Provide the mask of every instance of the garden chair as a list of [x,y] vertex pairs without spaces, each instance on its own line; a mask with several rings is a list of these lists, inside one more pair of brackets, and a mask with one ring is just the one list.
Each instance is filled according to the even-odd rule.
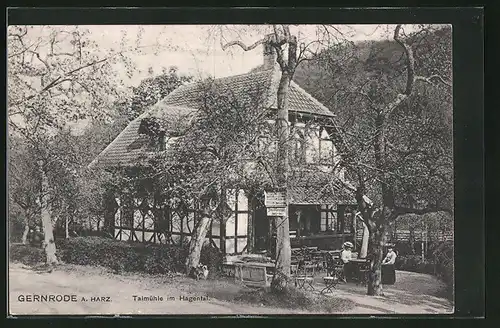
[[339,276],[336,271],[336,262],[332,254],[328,253],[325,254],[326,270],[326,274],[327,274],[323,279],[323,280],[325,284],[325,288],[322,289],[320,293],[322,294],[328,292],[333,292],[333,290],[339,282]]
[[306,262],[304,265],[298,267],[295,276],[295,286],[299,289],[307,290],[309,289],[313,290],[315,289],[313,285],[314,283],[315,265],[311,263]]
[[344,264],[341,259],[336,259],[334,260],[333,271],[333,275],[337,277],[339,280],[340,281],[346,282],[346,277],[344,269]]
[[290,268],[290,272],[293,277],[297,272],[298,270],[298,265],[296,264],[292,264]]
[[321,271],[326,270],[327,266],[326,265],[326,261],[324,256],[325,255],[321,253],[317,251],[318,252],[313,253],[313,257],[312,260],[316,265],[318,270]]
[[323,279],[325,286],[320,292],[322,294],[329,292],[333,292],[333,289],[335,289],[337,284],[339,283],[339,280],[337,276],[327,276],[323,277]]
[[327,276],[335,276],[340,280],[345,280],[343,263],[339,258],[335,258],[334,254],[328,253],[325,255],[327,270]]
[[334,274],[335,264],[335,260],[332,254],[331,253],[327,253],[325,254],[326,270],[327,276],[333,276]]

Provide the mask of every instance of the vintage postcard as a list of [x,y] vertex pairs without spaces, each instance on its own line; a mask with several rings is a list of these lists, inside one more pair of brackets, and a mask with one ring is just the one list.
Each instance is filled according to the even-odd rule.
[[8,89],[9,315],[157,315],[206,314],[210,315],[345,314],[449,314],[454,312],[454,275],[452,38],[453,28],[451,24],[247,25],[9,25],[7,31]]

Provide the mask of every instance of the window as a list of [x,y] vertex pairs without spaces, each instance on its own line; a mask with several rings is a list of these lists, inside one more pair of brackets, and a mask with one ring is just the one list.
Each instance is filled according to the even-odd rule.
[[306,156],[305,149],[305,139],[304,132],[299,130],[297,130],[294,135],[295,142],[294,153],[295,160],[300,163],[305,161],[305,154]]
[[319,143],[319,131],[317,127],[309,127],[306,129],[305,138],[305,159],[306,163],[317,163],[318,161]]
[[133,227],[134,217],[134,204],[133,200],[125,196],[122,200],[123,207],[121,213],[121,221],[122,227],[132,228]]
[[179,138],[180,137],[175,137],[163,134],[159,138],[159,151],[164,151],[168,148],[173,146]]
[[334,153],[335,149],[333,142],[330,137],[328,133],[325,129],[322,129],[320,137],[319,151],[320,153],[320,162],[324,164],[333,164]]
[[353,213],[349,212],[347,213],[345,213],[344,220],[345,220],[344,229],[343,233],[353,233],[354,231],[354,224]]
[[296,231],[296,236],[305,236],[312,235],[316,234],[321,231],[321,227],[320,210],[316,206],[306,205],[290,205],[289,214],[290,212],[289,227],[290,231]]
[[164,135],[166,134],[163,134],[159,136],[159,151],[163,151],[167,148],[166,147],[167,138],[169,138]]
[[328,207],[330,206],[325,206],[323,205],[321,210],[320,229],[322,231],[334,231],[336,230],[337,222],[336,213],[332,211],[333,210]]

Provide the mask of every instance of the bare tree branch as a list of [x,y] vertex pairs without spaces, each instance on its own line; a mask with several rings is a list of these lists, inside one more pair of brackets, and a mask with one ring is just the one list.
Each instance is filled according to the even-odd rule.
[[103,58],[105,59],[98,60],[79,67],[68,72],[67,72],[51,81],[50,83],[40,90],[37,94],[31,95],[27,97],[24,99],[10,105],[15,107],[20,105],[25,102],[30,100],[56,86],[64,82],[72,80],[68,78],[64,78],[84,69],[104,62],[108,60],[110,58]]
[[422,81],[430,84],[435,86],[435,84],[431,81],[433,80],[437,80],[443,84],[450,88],[452,87],[451,83],[445,80],[444,79],[443,77],[437,74],[435,74],[428,77],[416,76],[415,77],[415,82],[418,81]]
[[245,51],[249,51],[255,48],[259,45],[264,43],[265,39],[262,39],[255,42],[255,43],[249,46],[247,46],[242,42],[238,40],[234,41],[231,41],[225,44],[221,44],[222,50],[224,50],[224,51],[228,48],[236,45],[243,49]]
[[450,88],[452,84],[444,80],[440,75],[436,74],[429,77],[415,76],[415,62],[414,53],[412,47],[406,42],[400,36],[402,25],[400,24],[396,26],[394,33],[394,39],[403,49],[406,56],[406,61],[407,81],[405,90],[402,94],[398,94],[395,100],[387,105],[386,109],[383,111],[383,115],[389,115],[405,101],[406,101],[411,94],[413,90],[414,83],[417,81],[423,81],[434,85],[432,80],[436,79]]

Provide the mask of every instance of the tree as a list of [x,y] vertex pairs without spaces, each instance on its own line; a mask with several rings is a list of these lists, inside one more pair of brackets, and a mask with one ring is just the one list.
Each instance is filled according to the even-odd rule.
[[89,31],[80,27],[64,26],[9,26],[7,39],[8,57],[8,122],[11,132],[22,139],[32,151],[31,161],[36,164],[40,187],[38,196],[45,240],[45,247],[48,264],[56,264],[58,260],[55,254],[56,250],[53,233],[53,224],[55,220],[53,203],[57,198],[56,172],[72,172],[71,164],[75,163],[71,155],[56,151],[57,140],[54,136],[70,122],[77,122],[83,119],[103,119],[107,117],[106,109],[122,94],[116,86],[121,82],[112,65],[123,62],[128,70],[132,67],[126,53],[138,47],[113,49],[108,52],[103,51],[89,37]]
[[263,108],[265,91],[259,86],[249,89],[245,93],[236,95],[230,85],[219,85],[216,81],[209,79],[200,83],[201,87],[198,110],[185,113],[173,113],[169,111],[155,117],[155,121],[150,119],[148,131],[152,134],[166,133],[168,144],[165,151],[157,154],[147,162],[149,177],[154,176],[156,192],[160,194],[162,199],[169,199],[175,208],[180,204],[197,210],[199,219],[195,224],[189,245],[189,253],[185,265],[187,273],[198,265],[201,251],[208,229],[212,220],[226,221],[231,213],[227,203],[227,193],[250,185],[251,179],[248,174],[248,163],[252,161],[253,151],[257,146],[256,141],[262,130],[267,113]]
[[155,104],[181,85],[186,83],[192,81],[192,77],[188,75],[179,75],[177,67],[171,66],[160,74],[143,79],[138,86],[133,88],[132,91],[133,95],[127,108],[121,107],[126,110],[125,116],[126,114],[130,120],[134,119],[144,112],[148,108]]
[[[38,215],[39,208],[37,198],[39,194],[40,182],[38,178],[37,169],[32,160],[32,154],[29,147],[24,143],[22,139],[11,136],[9,139],[8,176],[9,196],[9,218],[11,222],[15,221],[18,217],[22,217],[23,231],[21,239],[22,244],[26,244],[29,230],[31,225],[35,222]],[[14,232],[10,231],[11,235]]]
[[[297,36],[292,34],[288,25],[272,25],[272,32],[249,46],[245,45],[241,40],[234,40],[221,45],[224,50],[232,46],[238,46],[245,51],[249,51],[255,48],[259,45],[263,45],[267,52],[276,52],[276,61],[280,68],[281,74],[277,92],[276,130],[278,138],[277,155],[278,153],[276,182],[273,187],[283,191],[287,191],[289,164],[288,148],[289,139],[288,92],[296,69],[300,62],[304,60],[307,48],[304,45],[299,49]],[[277,272],[279,276],[283,276],[287,278],[290,276],[291,254],[291,249],[289,233],[289,220],[287,215],[277,218],[275,223],[276,231],[276,252],[280,255],[276,258],[277,264]],[[288,199],[286,205],[288,209]]]
[[[372,263],[368,295],[382,295],[381,274],[381,265],[388,226],[401,216],[410,213],[421,214],[443,211],[452,212],[452,176],[451,95],[451,36],[449,28],[436,28],[432,26],[420,26],[419,31],[405,36],[402,24],[394,28],[393,43],[371,44],[364,53],[356,53],[356,47],[337,49],[323,53],[322,62],[332,73],[343,71],[347,73],[336,81],[338,89],[331,93],[331,108],[343,109],[344,123],[336,128],[343,135],[343,165],[348,169],[351,181],[357,181],[357,186],[345,183],[356,195],[358,210],[369,231],[369,247]],[[347,61],[341,59],[345,53],[350,54]]]

